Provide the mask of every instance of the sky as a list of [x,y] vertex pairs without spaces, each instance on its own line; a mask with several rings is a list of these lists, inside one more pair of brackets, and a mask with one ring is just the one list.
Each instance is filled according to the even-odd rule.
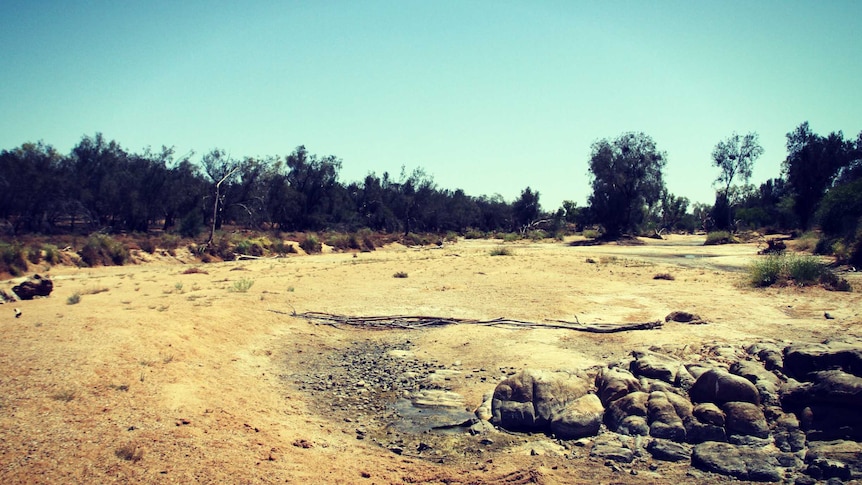
[[343,161],[340,179],[346,183],[362,180],[369,172],[398,174],[421,167],[442,188],[515,200],[526,186],[538,191],[543,209],[553,211],[566,199],[585,205],[591,190],[588,164],[592,143],[628,132],[644,132],[668,155],[664,179],[670,192],[697,202],[713,203],[717,171],[710,158],[715,144],[735,133],[757,132],[765,152],[755,163],[751,184],[780,176],[787,133],[806,120],[819,135],[840,130],[851,139],[862,131],[862,1],[591,1],[559,0],[228,1],[2,0],[0,6],[0,150],[42,140],[66,154],[83,138],[99,132],[131,152],[172,145],[179,155],[194,151],[195,159],[217,147],[238,158],[290,154],[299,144],[318,155],[335,155]]

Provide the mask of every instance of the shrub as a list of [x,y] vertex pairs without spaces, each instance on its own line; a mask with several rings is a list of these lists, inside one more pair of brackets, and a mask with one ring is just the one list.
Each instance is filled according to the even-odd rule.
[[108,265],[123,265],[129,260],[129,251],[124,245],[107,235],[99,234],[91,236],[79,253],[83,261],[87,266]]
[[533,231],[529,231],[526,235],[530,240],[535,241],[539,241],[547,238],[548,234],[543,230],[531,230]]
[[839,291],[851,291],[851,287],[846,280],[837,276],[822,263],[813,256],[801,255],[777,255],[773,254],[754,262],[750,265],[748,270],[750,283],[758,288],[778,284],[795,284],[801,286],[819,284],[828,290]]
[[300,242],[300,246],[306,253],[310,254],[319,253],[322,249],[322,245],[315,235],[311,234],[306,234],[304,240]]
[[507,233],[502,235],[502,238],[503,242],[512,242],[520,240],[521,238],[520,234],[516,233]]
[[712,231],[707,234],[707,238],[703,245],[716,245],[736,243],[737,241],[731,233],[727,231]]
[[0,272],[8,273],[14,276],[19,276],[27,272],[27,261],[24,249],[20,244],[10,244],[0,243]]
[[77,292],[67,298],[67,304],[70,305],[78,304],[81,300],[81,294]]
[[405,272],[401,271],[397,272],[392,276],[395,278],[407,278],[408,276],[409,275]]
[[588,229],[590,230],[585,230],[582,232],[582,236],[588,239],[595,239],[599,237],[599,232],[596,230]]
[[818,246],[820,237],[816,233],[812,231],[808,231],[801,235],[796,241],[795,246],[797,250],[802,251],[815,252],[815,250]]
[[660,273],[655,275],[654,275],[653,279],[656,280],[666,280],[671,281],[676,280],[674,276],[668,273]]
[[490,255],[493,256],[509,256],[513,255],[513,251],[509,248],[504,246],[498,246],[490,251]]
[[286,254],[293,254],[297,252],[295,248],[292,244],[287,243],[283,240],[279,239],[271,246],[270,250],[276,253],[281,255]]
[[50,244],[45,244],[41,247],[44,254],[44,260],[50,264],[53,265],[59,264],[61,260],[60,252],[57,246]]
[[233,283],[233,285],[230,289],[230,291],[243,293],[248,291],[254,284],[254,280],[246,278],[241,278]]
[[470,228],[465,232],[464,237],[467,239],[483,239],[487,236],[484,232],[474,229]]

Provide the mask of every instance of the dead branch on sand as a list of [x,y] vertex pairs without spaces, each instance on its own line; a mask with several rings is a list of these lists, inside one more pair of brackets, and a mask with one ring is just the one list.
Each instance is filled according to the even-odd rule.
[[506,326],[516,328],[556,328],[595,333],[611,333],[635,330],[647,330],[659,328],[664,324],[660,321],[633,323],[601,323],[585,324],[562,320],[548,320],[541,322],[535,322],[504,318],[498,318],[489,320],[467,319],[449,317],[397,315],[393,316],[349,316],[318,312],[288,313],[275,310],[269,310],[276,313],[286,314],[315,323],[336,326],[356,326],[374,329],[411,329],[435,326],[466,324],[489,326]]

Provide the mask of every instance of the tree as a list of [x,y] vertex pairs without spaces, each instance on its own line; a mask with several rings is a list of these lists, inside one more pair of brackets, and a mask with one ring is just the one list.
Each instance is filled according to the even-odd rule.
[[652,138],[643,133],[628,132],[621,135],[613,141],[606,139],[599,140],[592,145],[589,167],[592,177],[592,186],[593,192],[589,199],[592,211],[600,224],[604,227],[606,237],[615,238],[626,232],[635,231],[645,216],[646,208],[659,200],[663,186],[663,169],[666,163],[666,154],[658,150]]
[[714,182],[722,186],[722,190],[716,201],[716,206],[723,206],[726,213],[721,219],[720,227],[729,228],[733,226],[733,212],[730,197],[730,190],[735,178],[741,178],[744,184],[751,178],[753,163],[761,156],[764,151],[758,141],[758,135],[755,131],[742,136],[734,132],[730,137],[717,143],[712,153],[713,164],[722,171]]
[[239,162],[229,157],[223,150],[218,149],[214,149],[202,158],[202,162],[206,174],[211,180],[213,184],[213,205],[211,229],[209,236],[205,244],[208,245],[213,241],[215,232],[221,225],[221,214],[224,208],[224,196],[222,192],[222,185],[236,175],[241,168]]
[[529,228],[531,224],[539,219],[541,209],[539,201],[540,193],[537,191],[533,191],[529,186],[521,192],[520,198],[513,203],[512,208],[512,212],[514,220],[515,229],[525,232]]
[[662,192],[660,202],[661,219],[660,222],[661,229],[665,229],[670,230],[679,229],[686,217],[689,203],[689,199],[685,197],[676,197],[665,189]]
[[833,132],[826,137],[814,134],[806,121],[793,131],[787,134],[787,148],[788,154],[783,167],[788,183],[792,189],[794,200],[794,209],[802,229],[808,229],[813,219],[814,212],[828,188],[832,186],[841,169],[849,164],[853,155],[853,144],[849,141],[845,141],[842,132]]

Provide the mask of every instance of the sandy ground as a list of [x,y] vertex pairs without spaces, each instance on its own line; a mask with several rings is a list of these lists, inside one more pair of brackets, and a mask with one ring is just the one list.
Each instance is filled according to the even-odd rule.
[[[499,241],[462,241],[439,248],[407,248],[396,245],[370,253],[328,254],[201,265],[164,255],[144,264],[89,269],[51,268],[56,290],[49,298],[0,306],[0,483],[645,483],[708,483],[717,478],[686,475],[686,467],[663,463],[652,475],[619,473],[588,457],[569,459],[549,447],[523,446],[444,463],[396,454],[367,440],[357,440],[354,422],[334,418],[288,377],[302,373],[304,362],[366,340],[409,339],[416,359],[473,369],[527,368],[582,370],[623,358],[635,348],[666,345],[745,344],[756,340],[817,341],[836,336],[862,336],[862,278],[848,274],[856,293],[829,292],[818,288],[747,288],[741,270],[757,253],[754,243],[706,248],[696,236],[675,236],[641,246],[571,246],[561,243],[507,243],[511,256],[490,256]],[[540,322],[548,318],[613,323],[659,320],[675,309],[699,313],[709,324],[695,326],[670,322],[660,329],[603,335],[544,328],[516,329],[462,325],[416,330],[368,330],[317,325],[290,315],[294,312],[318,311],[351,315],[425,315],[485,319],[503,317]],[[455,379],[450,386],[474,408],[497,383]],[[239,280],[254,281],[248,292],[234,291]],[[656,273],[671,273],[673,281],[652,279]],[[75,292],[82,295],[78,305],[66,302]],[[194,266],[207,273],[182,274]],[[12,306],[22,309],[22,318],[14,318]]]

